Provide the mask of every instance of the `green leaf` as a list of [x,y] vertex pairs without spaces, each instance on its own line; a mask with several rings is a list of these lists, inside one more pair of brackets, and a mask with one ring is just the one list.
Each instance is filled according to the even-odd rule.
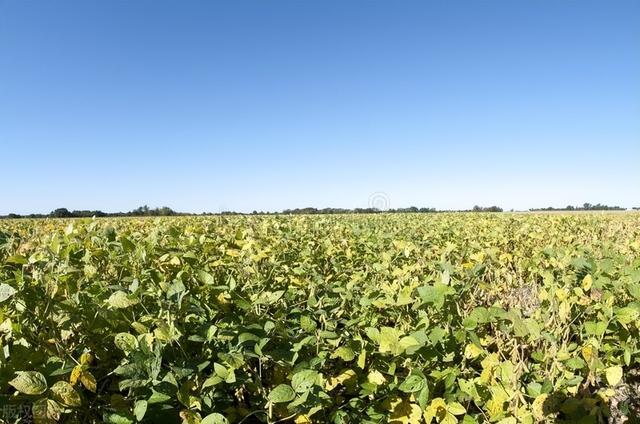
[[9,256],[5,261],[6,263],[18,265],[24,265],[28,264],[28,260],[25,256],[16,254],[18,255]]
[[417,375],[409,375],[398,387],[398,389],[406,393],[410,393],[417,392],[421,390],[425,387],[426,383],[425,379]]
[[203,418],[203,419],[200,424],[228,424],[228,420],[222,415],[218,413],[212,413]]
[[355,358],[355,354],[351,348],[345,346],[341,346],[332,353],[331,356],[332,359],[339,358],[346,362],[351,361]]
[[422,388],[417,396],[417,401],[419,405],[423,410],[426,409],[429,398],[430,393],[429,390],[428,385],[424,384],[426,385]]
[[466,408],[465,410],[464,406],[457,402],[451,402],[447,404],[447,411],[454,415],[461,415],[466,413]]
[[103,421],[107,424],[131,424],[134,422],[133,419],[126,414],[121,412],[107,412],[103,414]]
[[295,397],[295,393],[294,389],[290,386],[286,384],[280,384],[273,389],[268,395],[269,400],[274,403],[283,403],[292,401]]
[[598,337],[602,336],[605,332],[607,328],[607,322],[600,321],[596,322],[590,321],[584,323],[585,330],[587,334],[592,335]]
[[390,327],[383,327],[380,329],[379,344],[379,352],[383,353],[388,352],[392,353],[397,354],[401,353],[403,349],[399,346],[400,332],[394,328]]
[[482,324],[490,322],[492,319],[492,314],[487,308],[483,307],[475,307],[469,315],[469,319],[473,320],[474,322]]
[[321,338],[326,339],[335,339],[339,338],[339,335],[336,333],[332,331],[323,330],[318,332],[318,336]]
[[631,295],[637,300],[640,300],[640,284],[636,283],[631,283],[633,284],[628,285],[628,290]]
[[166,292],[167,297],[170,298],[174,296],[184,292],[186,289],[185,285],[179,280],[177,279],[173,281],[168,285]]
[[122,309],[127,308],[134,305],[138,303],[137,299],[131,298],[129,296],[126,292],[122,291],[116,291],[111,295],[107,301],[109,305],[113,308],[118,309]]
[[433,304],[436,309],[440,309],[444,304],[446,294],[447,295],[455,293],[454,289],[451,287],[440,283],[436,283],[433,285],[428,285],[422,286],[417,289],[419,295],[424,303]]
[[570,369],[572,370],[576,370],[584,368],[586,365],[586,363],[582,358],[578,357],[573,357],[571,358],[565,362],[565,366]]
[[524,337],[529,334],[529,330],[527,326],[520,316],[511,310],[508,314],[508,319],[512,322],[513,326],[514,334],[517,337]]
[[151,388],[152,393],[148,399],[148,404],[157,404],[164,403],[172,399],[170,395],[160,392],[157,391],[152,388],[152,390]]
[[317,326],[316,322],[310,317],[306,315],[304,315],[300,317],[300,326],[302,330],[308,333],[312,333],[316,330]]
[[302,393],[310,390],[317,381],[319,376],[318,372],[314,370],[303,370],[294,374],[291,381],[291,384],[295,392]]
[[45,392],[48,386],[44,375],[39,372],[33,371],[20,371],[15,373],[18,375],[8,383],[21,393],[28,395],[39,395]]
[[218,363],[214,363],[214,371],[217,376],[224,380],[228,377],[229,372],[226,367]]
[[17,291],[13,287],[9,285],[4,283],[0,283],[0,303],[3,302],[13,296]]
[[623,307],[616,310],[615,313],[616,319],[622,324],[626,325],[634,321],[639,318],[640,312],[636,308],[628,307]]
[[146,413],[148,405],[148,402],[145,400],[137,400],[135,403],[133,411],[135,417],[137,421],[142,421]]
[[380,337],[380,332],[377,328],[369,327],[365,329],[365,330],[367,337],[374,342],[379,343]]
[[480,398],[477,388],[473,380],[469,380],[459,379],[458,382],[460,388],[462,392],[470,396],[472,399],[477,400]]
[[450,274],[449,270],[445,270],[445,271],[441,273],[441,284],[445,285],[449,285],[450,281]]
[[130,252],[134,250],[135,250],[135,246],[133,242],[132,242],[127,238],[123,236],[121,236],[120,239],[123,249],[126,252]]
[[441,327],[435,327],[430,332],[428,337],[432,344],[437,344],[443,341],[444,339],[448,334],[446,330]]
[[138,344],[137,340],[135,336],[129,333],[118,333],[114,338],[114,343],[118,348],[126,353],[129,353],[137,349]]
[[461,424],[479,424],[477,420],[473,417],[467,414],[467,415],[464,416],[461,422]]
[[463,327],[467,330],[473,330],[477,327],[478,323],[477,320],[474,319],[470,317],[468,317],[463,320]]
[[399,346],[403,349],[401,350],[407,351],[408,355],[414,353],[417,349],[421,347],[422,345],[417,339],[412,336],[404,336],[406,337],[402,337],[399,341]]
[[527,393],[530,397],[534,398],[538,396],[542,393],[542,386],[540,383],[536,382],[531,382],[526,386]]

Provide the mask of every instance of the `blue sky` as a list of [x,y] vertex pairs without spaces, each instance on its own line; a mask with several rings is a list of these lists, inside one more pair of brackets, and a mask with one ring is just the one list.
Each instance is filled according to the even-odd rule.
[[298,207],[366,207],[373,192],[384,192],[391,207],[424,206],[446,209],[496,204],[508,209],[598,202],[640,207],[640,3],[636,1],[248,1],[65,1],[0,0],[0,213],[48,212],[57,207],[75,209],[130,210],[140,205],[169,206],[180,211],[269,210]]

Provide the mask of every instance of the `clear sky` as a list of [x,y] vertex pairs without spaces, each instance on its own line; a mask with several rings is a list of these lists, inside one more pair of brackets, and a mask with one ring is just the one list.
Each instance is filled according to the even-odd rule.
[[143,204],[171,207],[179,211],[266,210],[300,207],[367,207],[372,193],[383,192],[391,207],[422,206],[442,209],[497,204],[507,209],[603,202],[629,207],[640,206],[640,1],[532,1],[214,1],[0,0],[0,213],[48,212],[57,207],[127,211]]

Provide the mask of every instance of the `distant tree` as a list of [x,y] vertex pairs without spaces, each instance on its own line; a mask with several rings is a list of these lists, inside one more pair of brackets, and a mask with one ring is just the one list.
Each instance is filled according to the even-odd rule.
[[135,209],[130,212],[130,215],[137,216],[145,216],[149,215],[149,207],[146,205],[145,205]]
[[73,217],[73,215],[68,209],[64,208],[58,208],[51,212],[49,216],[51,217],[58,218],[66,218]]
[[175,212],[170,208],[165,206],[158,209],[157,210],[157,215],[160,216],[171,216],[175,215]]
[[575,206],[569,205],[563,208],[556,208],[550,207],[542,209],[529,209],[532,211],[606,211],[611,210],[615,211],[624,210],[624,208],[617,206],[610,206],[599,203],[594,205],[590,203],[585,203],[581,206]]
[[473,207],[472,211],[475,212],[503,212],[503,209],[497,206],[483,207],[477,205]]

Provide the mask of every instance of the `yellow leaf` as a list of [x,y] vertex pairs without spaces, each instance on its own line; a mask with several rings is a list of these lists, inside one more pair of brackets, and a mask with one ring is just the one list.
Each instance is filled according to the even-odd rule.
[[97,383],[95,378],[90,372],[86,371],[83,371],[80,377],[80,380],[83,386],[88,390],[94,393],[96,392],[97,388]]
[[494,368],[500,364],[499,358],[497,353],[492,353],[482,360],[481,365],[483,369],[480,376],[480,382],[483,384],[487,384],[491,382],[493,376],[493,372]]
[[179,415],[181,419],[182,424],[200,424],[202,421],[201,415],[198,412],[189,410],[182,410]]
[[82,400],[79,394],[73,387],[73,386],[65,381],[57,381],[50,389],[50,391],[53,399],[57,402],[63,405],[71,407],[77,407],[81,406]]
[[614,386],[618,384],[621,380],[623,375],[623,371],[622,367],[618,366],[615,366],[605,369],[605,373],[607,381],[611,386]]
[[392,424],[418,424],[422,422],[422,409],[416,404],[412,403],[397,396],[392,396],[383,403],[384,407],[391,412],[389,423]]
[[487,410],[489,414],[490,418],[494,419],[498,417],[503,414],[504,408],[504,403],[502,400],[498,399],[490,399],[486,404]]
[[361,369],[364,369],[366,364],[366,350],[363,349],[360,353],[358,357],[357,364]]
[[562,301],[566,299],[567,299],[569,294],[567,290],[563,288],[560,288],[555,291],[555,294],[559,301]]
[[505,403],[509,402],[510,397],[505,388],[499,385],[495,385],[490,388],[492,398],[487,402],[487,409],[491,418],[493,419],[501,416],[504,412]]
[[238,257],[240,254],[238,250],[234,249],[230,249],[226,251],[226,255],[227,255],[231,257]]
[[422,409],[418,405],[411,403],[407,401],[402,401],[395,406],[390,417],[390,424],[420,424],[422,421]]
[[368,382],[369,382],[376,385],[380,385],[385,384],[386,380],[383,374],[376,370],[374,370],[369,373],[367,377]]
[[571,313],[571,306],[569,302],[565,300],[560,303],[559,308],[559,315],[560,317],[563,321],[567,321],[570,317]]
[[538,396],[537,396],[534,401],[532,405],[532,410],[534,417],[538,420],[542,420],[545,416],[544,405],[548,397],[548,394],[542,394]]
[[605,403],[609,403],[610,398],[614,396],[616,392],[612,389],[611,388],[607,388],[607,389],[597,392],[598,397],[600,397]]
[[447,408],[446,401],[442,398],[434,398],[424,412],[424,418],[427,424],[431,423],[434,417],[437,422],[442,422],[447,415]]
[[380,331],[379,348],[379,352],[383,353],[386,352],[390,352],[394,354],[398,354],[402,353],[403,349],[399,345],[399,341],[401,336],[400,332],[396,329],[391,327],[382,327]]
[[42,398],[35,401],[32,406],[33,420],[33,424],[50,424],[57,423],[63,410],[62,406],[52,399]]
[[80,377],[82,373],[83,369],[83,365],[78,365],[73,368],[73,369],[70,375],[69,380],[69,381],[71,385],[75,385]]
[[327,391],[331,391],[339,385],[347,385],[348,382],[356,377],[356,372],[350,369],[346,369],[342,373],[335,377],[331,377],[326,381],[325,388]]
[[84,352],[80,357],[80,364],[83,365],[90,365],[93,361],[93,355],[89,352]]
[[385,400],[382,405],[389,411],[393,411],[403,400],[399,397],[400,396],[394,395]]
[[583,290],[587,291],[590,290],[591,287],[593,282],[592,276],[589,274],[587,274],[584,278],[582,282],[582,286]]
[[540,301],[544,301],[548,299],[549,298],[549,294],[546,290],[542,289],[539,292],[538,297]]
[[465,358],[470,359],[474,359],[481,355],[483,351],[483,350],[473,343],[470,343],[466,345],[464,353]]
[[594,347],[590,344],[586,344],[582,349],[582,355],[585,360],[589,365],[595,356]]
[[303,414],[296,417],[294,421],[297,424],[311,424],[312,422],[310,418],[306,415]]

